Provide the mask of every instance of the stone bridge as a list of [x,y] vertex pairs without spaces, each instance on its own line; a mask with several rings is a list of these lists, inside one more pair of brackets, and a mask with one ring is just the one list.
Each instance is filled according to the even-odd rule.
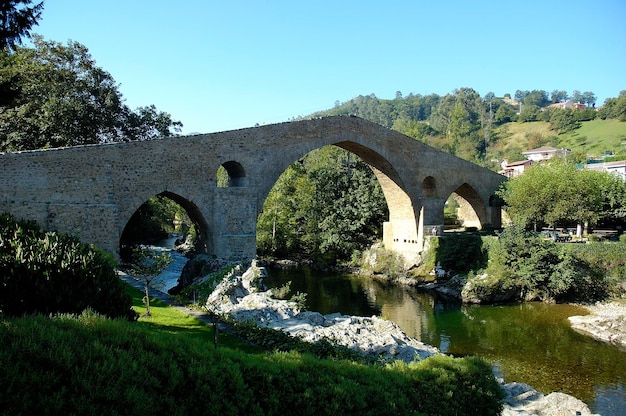
[[[454,195],[466,212],[473,212],[472,225],[479,227],[489,224],[497,228],[501,225],[501,209],[495,202],[494,194],[505,177],[374,123],[355,117],[340,116],[276,124],[216,133],[152,140],[0,154],[0,212],[9,212],[18,218],[36,220],[44,229],[74,234],[113,253],[119,253],[120,237],[133,213],[152,196],[165,195],[181,205],[188,213],[195,225],[204,251],[218,257],[232,260],[251,259],[256,255],[256,223],[265,199],[278,178],[290,164],[315,149],[328,145],[335,145],[356,155],[369,164],[380,182],[389,208],[389,220],[382,225],[385,246],[403,254],[412,262],[423,249],[425,235],[443,232],[444,204],[450,195]],[[217,171],[221,165],[225,168],[230,178],[228,187],[217,187]]]

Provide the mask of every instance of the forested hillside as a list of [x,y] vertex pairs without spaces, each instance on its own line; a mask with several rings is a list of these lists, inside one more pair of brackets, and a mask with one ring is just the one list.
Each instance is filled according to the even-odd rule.
[[[460,88],[444,96],[432,94],[426,96],[410,94],[405,97],[398,91],[394,99],[381,99],[373,95],[359,96],[343,103],[337,102],[334,108],[313,114],[312,116],[355,115],[394,129],[428,144],[478,164],[497,170],[502,159],[512,161],[522,159],[521,151],[546,145],[573,148],[577,157],[610,151],[616,153],[624,152],[621,143],[626,139],[626,91],[620,91],[618,98],[610,98],[600,107],[596,109],[595,96],[592,92],[581,93],[575,90],[570,96],[564,91],[555,90],[550,93],[542,90],[516,91],[514,96],[496,97],[491,92],[481,97],[473,88]],[[563,109],[550,107],[551,104],[569,101],[586,104],[586,109]],[[592,129],[584,129],[588,124],[594,124]]]

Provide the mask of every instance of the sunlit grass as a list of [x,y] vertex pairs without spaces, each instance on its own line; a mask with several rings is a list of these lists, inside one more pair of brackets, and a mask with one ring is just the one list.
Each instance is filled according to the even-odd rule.
[[[207,346],[213,347],[214,343],[214,327],[211,323],[203,321],[163,302],[157,299],[150,299],[151,316],[141,316],[145,313],[146,308],[142,300],[144,293],[133,287],[127,284],[127,292],[132,298],[133,309],[139,313],[140,317],[137,323],[148,332],[155,334],[160,334],[179,335],[187,340],[196,341],[207,344]],[[218,332],[218,345],[242,350],[252,353],[262,351],[258,348],[254,347],[227,333],[223,332]]]

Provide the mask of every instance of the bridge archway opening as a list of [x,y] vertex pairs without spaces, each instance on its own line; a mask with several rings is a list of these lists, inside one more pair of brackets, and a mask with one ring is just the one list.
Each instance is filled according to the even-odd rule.
[[140,205],[127,221],[119,240],[119,253],[122,261],[129,260],[129,256],[133,246],[140,244],[153,244],[168,240],[173,244],[178,243],[192,244],[195,250],[201,252],[210,252],[208,233],[208,223],[197,206],[187,199],[173,192],[164,191],[149,198]]
[[[260,256],[268,255],[279,258],[289,255],[313,255],[327,264],[340,259],[348,260],[355,250],[360,250],[383,238],[383,224],[388,220],[389,210],[383,185],[379,180],[379,176],[393,183],[381,170],[369,164],[363,156],[371,161],[375,159],[375,153],[362,146],[341,144],[322,146],[305,154],[292,163],[279,177],[265,198],[262,211],[257,220],[257,251]],[[381,169],[389,170],[390,164],[377,163]]]
[[219,166],[216,174],[217,176],[217,180],[216,182],[218,187],[240,187],[245,186],[246,182],[246,173],[244,168],[239,162],[231,160],[226,162]]
[[487,221],[487,216],[486,209],[483,202],[477,192],[469,184],[464,183],[451,194],[445,204],[444,213],[444,223],[447,229],[457,229],[460,227],[464,229],[474,228],[478,230],[482,229]]

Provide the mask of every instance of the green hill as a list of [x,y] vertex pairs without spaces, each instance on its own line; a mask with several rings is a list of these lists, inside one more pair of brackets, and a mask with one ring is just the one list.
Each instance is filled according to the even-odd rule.
[[612,152],[616,154],[625,154],[626,146],[622,143],[626,142],[626,123],[613,119],[607,120],[595,120],[583,122],[581,127],[573,131],[560,135],[551,130],[548,122],[541,121],[520,123],[516,122],[510,122],[498,127],[493,133],[496,138],[488,148],[489,159],[494,160],[507,158],[511,161],[522,159],[521,152],[543,146],[548,146],[571,149],[573,153],[586,155],[590,157],[598,157],[608,152]]

